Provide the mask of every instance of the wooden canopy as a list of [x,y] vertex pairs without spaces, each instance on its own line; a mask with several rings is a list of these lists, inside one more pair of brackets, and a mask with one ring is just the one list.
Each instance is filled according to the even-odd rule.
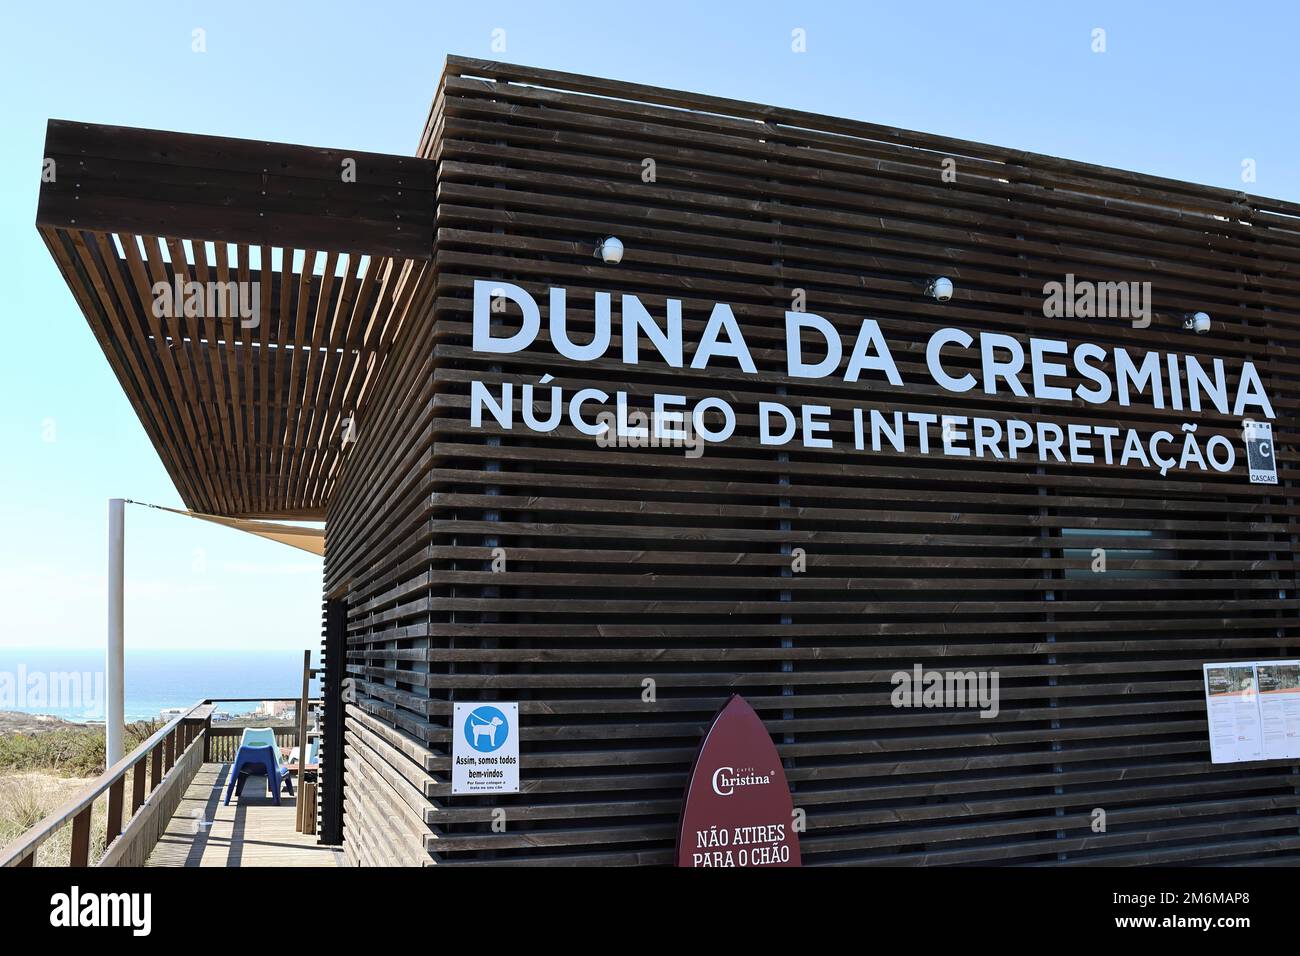
[[[207,514],[321,519],[339,468],[342,446],[366,426],[360,409],[396,335],[410,294],[432,255],[435,163],[420,158],[50,120],[36,224],[188,508]],[[244,296],[245,312],[209,308],[231,289]]]

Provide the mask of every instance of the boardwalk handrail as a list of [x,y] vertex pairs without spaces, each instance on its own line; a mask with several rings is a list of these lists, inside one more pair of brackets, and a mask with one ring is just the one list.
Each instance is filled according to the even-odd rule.
[[184,723],[209,704],[205,701],[192,706],[189,711],[172,719],[129,754],[107,769],[88,787],[6,849],[0,857],[0,867],[33,866],[37,849],[71,819],[73,827],[69,866],[88,866],[89,860],[91,814],[95,801],[106,791],[110,791],[107,843],[111,843],[121,830],[122,783],[127,772],[136,767],[135,795],[141,798],[133,808],[133,813],[143,801],[144,778],[140,771],[146,760],[153,758],[154,772],[153,788],[161,782],[160,764],[165,756],[169,771],[176,757],[175,746],[178,732]]
[[0,868],[33,866],[39,847],[71,821],[73,829],[68,865],[74,867],[89,867],[91,819],[95,802],[107,791],[109,796],[107,818],[106,851],[123,831],[122,813],[127,772],[133,770],[131,817],[135,816],[146,801],[145,770],[151,770],[148,791],[153,794],[189,746],[207,733],[217,703],[244,703],[258,701],[297,701],[297,698],[269,698],[210,698],[197,703],[184,713],[174,717],[126,756],[107,769],[82,791],[0,853]]

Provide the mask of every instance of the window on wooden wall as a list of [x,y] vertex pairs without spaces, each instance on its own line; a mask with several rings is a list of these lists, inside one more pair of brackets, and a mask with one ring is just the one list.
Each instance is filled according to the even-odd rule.
[[1065,579],[1089,578],[1094,576],[1093,565],[1096,550],[1099,546],[1105,551],[1106,574],[1118,578],[1144,578],[1155,579],[1169,577],[1171,572],[1157,569],[1129,568],[1127,562],[1143,560],[1148,561],[1174,557],[1167,551],[1133,546],[1132,539],[1153,538],[1153,532],[1149,530],[1129,529],[1100,529],[1066,528],[1061,530],[1061,537],[1067,541],[1072,537],[1077,538],[1102,539],[1113,538],[1122,541],[1113,548],[1107,545],[1093,545],[1089,547],[1062,547],[1062,556],[1079,565],[1065,570],[1063,575]]

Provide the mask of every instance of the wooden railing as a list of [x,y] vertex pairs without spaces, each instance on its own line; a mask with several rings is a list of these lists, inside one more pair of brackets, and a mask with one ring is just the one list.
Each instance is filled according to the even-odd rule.
[[[68,865],[74,867],[143,865],[203,761],[233,761],[244,727],[212,727],[212,715],[218,704],[287,700],[297,702],[297,698],[251,698],[202,701],[164,726],[93,781],[91,785],[0,853],[0,867],[34,867],[38,849],[67,825],[72,827]],[[91,824],[96,802],[107,792],[105,851],[97,861],[91,861]],[[295,746],[299,735],[296,727],[276,728],[276,741],[282,746]],[[124,814],[128,774],[130,778],[130,812]]]
[[[245,725],[226,726],[220,720],[207,726],[204,756],[204,762],[232,762],[235,758]],[[298,717],[295,713],[294,725],[273,726],[274,718],[268,718],[267,725],[273,728],[277,747],[293,747],[299,745]],[[232,703],[291,702],[298,706],[299,698],[240,698],[233,699],[210,700],[205,703],[227,704]],[[309,698],[308,706],[319,706],[319,698]]]
[[[234,762],[244,728],[240,726],[232,727],[222,727],[218,725],[211,727],[208,731],[204,758],[204,762]],[[281,747],[291,747],[298,746],[298,732],[296,727],[274,727],[276,744]]]
[[128,755],[106,770],[86,789],[7,848],[0,857],[0,867],[33,866],[38,848],[66,825],[72,826],[68,866],[83,867],[90,865],[91,823],[95,803],[107,790],[106,846],[111,848],[122,834],[127,774],[131,774],[131,808],[129,820],[133,823],[147,803],[154,798],[179,759],[201,744],[201,738],[214,706],[204,701],[186,713],[171,720]]

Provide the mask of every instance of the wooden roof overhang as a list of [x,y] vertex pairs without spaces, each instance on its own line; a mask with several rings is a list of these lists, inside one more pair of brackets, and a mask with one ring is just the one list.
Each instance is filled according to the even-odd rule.
[[[356,420],[434,251],[435,163],[422,158],[50,120],[36,225],[188,509],[227,516],[323,519],[352,419]],[[235,281],[254,315],[186,315],[155,295],[160,283],[190,291]]]

